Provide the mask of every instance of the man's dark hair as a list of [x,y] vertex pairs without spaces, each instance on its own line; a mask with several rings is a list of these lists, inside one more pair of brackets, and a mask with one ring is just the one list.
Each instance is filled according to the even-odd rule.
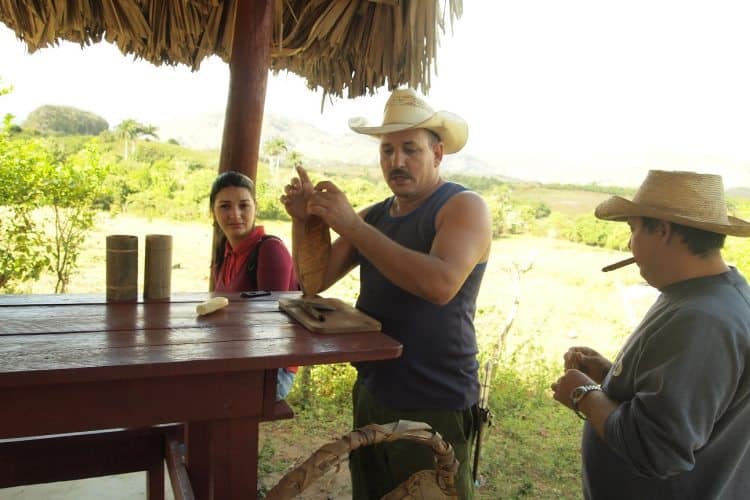
[[[675,233],[680,235],[690,251],[695,255],[704,256],[719,250],[723,247],[726,237],[726,235],[699,229],[667,221],[661,221],[671,225]],[[649,232],[653,232],[658,227],[659,219],[647,217],[642,217],[643,227]]]

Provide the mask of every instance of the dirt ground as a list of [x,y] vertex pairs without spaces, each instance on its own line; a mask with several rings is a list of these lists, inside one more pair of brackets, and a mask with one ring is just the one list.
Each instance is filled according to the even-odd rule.
[[[260,441],[260,448],[264,448],[264,442],[268,441],[273,452],[272,463],[277,464],[287,464],[282,471],[264,472],[259,472],[259,480],[262,486],[262,491],[266,491],[278,483],[284,474],[303,462],[320,447],[325,444],[340,438],[342,434],[332,435],[308,435],[302,436],[289,434],[286,421],[273,424],[261,424]],[[351,498],[351,491],[348,464],[345,460],[339,466],[328,471],[320,478],[307,487],[298,498],[308,500],[343,500]]]

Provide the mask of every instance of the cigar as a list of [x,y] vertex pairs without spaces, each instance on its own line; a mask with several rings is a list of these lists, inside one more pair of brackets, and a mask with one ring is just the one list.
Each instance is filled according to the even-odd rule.
[[307,315],[320,322],[324,322],[326,318],[324,314],[320,312],[312,305],[308,303],[303,302],[299,302],[298,305],[302,311],[306,313]]
[[635,263],[635,259],[632,257],[625,259],[606,266],[602,268],[602,272],[607,272],[615,270],[626,266]]

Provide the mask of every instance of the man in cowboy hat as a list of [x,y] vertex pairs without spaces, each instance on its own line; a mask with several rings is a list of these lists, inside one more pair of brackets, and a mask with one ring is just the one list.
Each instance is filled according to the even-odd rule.
[[726,265],[720,254],[726,235],[750,237],[750,223],[727,215],[721,176],[687,172],[651,171],[631,201],[615,196],[600,204],[594,213],[599,219],[626,221],[631,228],[630,249],[644,279],[662,293],[612,363],[591,348],[573,347],[565,355],[565,373],[552,386],[554,398],[586,420],[582,437],[583,483],[585,499],[750,499],[750,287],[736,269]]
[[[411,89],[395,89],[386,103],[383,123],[372,127],[360,119],[351,119],[350,126],[354,131],[379,138],[381,170],[393,196],[356,213],[341,190],[328,180],[313,187],[304,169],[298,168],[299,177],[286,186],[282,201],[293,220],[293,245],[300,244],[309,215],[320,216],[340,237],[332,244],[323,279],[323,291],[359,264],[361,285],[356,307],[380,321],[384,331],[403,343],[403,355],[397,360],[355,364],[359,375],[353,389],[354,427],[403,419],[427,422],[453,445],[460,465],[456,482],[461,498],[471,498],[470,445],[475,426],[475,408],[479,392],[476,338],[473,323],[477,294],[491,248],[491,217],[482,197],[442,178],[439,169],[444,154],[458,152],[468,139],[468,126],[457,114],[434,110]],[[395,442],[361,449],[353,453],[350,462],[354,499],[380,498],[419,470],[434,469],[432,450],[410,442]]]

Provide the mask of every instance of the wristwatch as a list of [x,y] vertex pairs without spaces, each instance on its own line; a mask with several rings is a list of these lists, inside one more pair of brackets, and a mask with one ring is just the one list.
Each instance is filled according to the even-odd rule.
[[597,384],[587,384],[575,388],[571,393],[570,399],[571,399],[572,406],[577,416],[585,421],[588,418],[579,410],[578,406],[579,402],[590,392],[595,391],[602,391],[601,385]]

